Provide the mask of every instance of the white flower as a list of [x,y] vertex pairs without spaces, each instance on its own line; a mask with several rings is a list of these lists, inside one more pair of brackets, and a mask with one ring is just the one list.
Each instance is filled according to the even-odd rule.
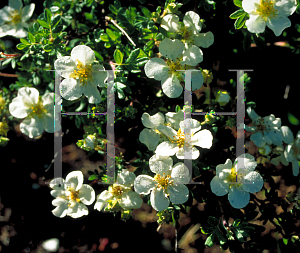
[[101,102],[101,98],[99,90],[97,89],[97,85],[100,87],[105,87],[104,81],[106,80],[107,74],[104,70],[103,66],[99,64],[92,65],[95,60],[95,54],[93,50],[89,47],[84,45],[78,45],[72,49],[71,56],[65,56],[60,58],[55,61],[54,66],[56,70],[63,70],[61,76],[65,78],[61,83],[61,93],[62,97],[68,100],[75,100],[79,98],[84,94],[88,99],[89,103],[97,103]]
[[50,182],[50,186],[53,190],[49,193],[56,198],[52,201],[52,205],[57,206],[52,212],[55,216],[61,218],[67,215],[73,218],[78,218],[84,215],[88,215],[88,209],[85,205],[90,205],[94,202],[95,198],[95,193],[93,188],[87,184],[83,184],[83,175],[81,171],[73,171],[67,175],[66,180],[62,178],[55,178]]
[[247,153],[247,154],[239,156],[235,161],[234,166],[229,158],[226,162],[227,163],[216,166],[216,176],[212,180],[210,184],[212,192],[218,196],[222,196],[228,193],[228,199],[230,203],[233,207],[238,209],[243,208],[249,203],[250,197],[249,193],[254,193],[260,191],[263,185],[263,179],[259,173],[254,171],[257,165],[255,158],[251,155]]
[[[162,125],[158,127],[158,130],[165,134],[170,140],[163,142],[157,146],[155,153],[165,156],[169,156],[176,155],[178,159],[185,159],[185,155],[184,146],[190,151],[192,152],[192,159],[196,159],[199,157],[200,153],[198,149],[193,146],[197,146],[209,149],[212,145],[213,136],[210,131],[206,129],[201,131],[199,131],[201,128],[201,124],[197,120],[191,119],[187,119],[180,122],[180,127],[177,133],[172,127]],[[191,137],[184,133],[185,126],[185,122],[188,124],[191,124]]]
[[21,0],[9,0],[9,6],[6,6],[0,10],[0,37],[2,37],[8,35],[18,38],[26,37],[27,35],[27,31],[23,28],[28,28],[29,26],[26,22],[32,15],[36,4],[32,3],[22,8],[23,4]]
[[39,97],[39,93],[37,89],[33,88],[25,87],[21,87],[18,91],[17,97],[13,99],[9,106],[9,110],[12,115],[17,118],[25,118],[20,125],[20,129],[23,134],[27,135],[31,138],[37,137],[42,134],[45,129],[46,132],[53,133],[61,128],[57,116],[55,119],[55,130],[54,127],[54,93],[46,93],[41,97]]
[[192,11],[188,11],[185,15],[183,19],[183,26],[180,25],[178,16],[174,14],[170,14],[165,16],[162,20],[161,27],[169,32],[174,33],[178,33],[182,35],[182,41],[185,42],[186,48],[190,48],[193,44],[199,47],[207,48],[213,44],[214,40],[214,36],[212,32],[200,33],[202,26],[199,15]]
[[159,143],[167,138],[166,137],[162,132],[161,132],[157,129],[159,125],[165,125],[174,126],[177,130],[179,127],[179,122],[183,120],[184,118],[184,113],[181,109],[178,113],[173,113],[169,112],[165,115],[166,117],[166,124],[165,122],[165,118],[163,114],[159,112],[152,116],[145,112],[143,114],[141,119],[143,124],[146,128],[142,130],[139,136],[139,138],[140,142],[141,142],[147,146],[150,151],[154,151]]
[[117,203],[123,210],[136,209],[140,208],[143,202],[143,201],[137,192],[132,191],[133,184],[136,177],[134,173],[126,170],[124,170],[118,174],[116,182],[111,186],[109,186],[109,189],[104,191],[97,196],[97,200],[94,208],[100,211],[104,208],[104,209],[109,205],[108,201],[111,201],[113,206],[111,208],[117,207]]
[[282,133],[280,129],[281,125],[281,119],[276,117],[272,114],[263,118],[257,115],[255,111],[250,107],[246,109],[249,116],[252,120],[252,126],[246,126],[245,124],[245,129],[252,132],[252,134],[250,138],[250,140],[254,142],[255,146],[262,147],[266,144],[270,144],[269,145],[273,144],[281,146],[283,137]]
[[95,135],[89,135],[84,139],[83,143],[83,147],[84,147],[88,148],[92,150],[95,149],[96,145],[97,147],[97,139]]
[[151,204],[153,208],[157,211],[162,211],[166,209],[169,205],[170,200],[174,204],[181,204],[185,203],[188,199],[189,195],[189,191],[187,187],[183,184],[189,183],[189,171],[187,167],[182,163],[177,163],[172,169],[173,161],[170,157],[161,156],[157,155],[157,154],[150,158],[149,163],[150,170],[156,174],[153,178],[147,175],[140,175],[135,179],[134,184],[134,188],[137,193],[142,194],[149,194],[151,191],[150,200]]
[[297,5],[295,0],[243,0],[242,4],[243,10],[250,15],[250,19],[246,21],[246,25],[248,30],[253,33],[263,33],[267,25],[273,31],[276,36],[280,35],[284,29],[291,26],[291,21],[286,17],[293,14],[296,9]]
[[[171,98],[175,98],[180,96],[183,90],[183,86],[179,83],[184,80],[184,70],[190,69],[189,66],[195,66],[203,60],[203,54],[201,50],[197,47],[193,45],[193,46],[186,50],[185,51],[184,45],[181,41],[176,39],[172,40],[166,38],[161,42],[159,46],[159,50],[162,55],[168,59],[164,60],[161,58],[152,58],[146,63],[144,68],[146,76],[161,81],[163,91],[167,96]],[[203,76],[201,71],[192,71],[192,90],[200,89],[203,83]]]
[[285,157],[287,161],[292,163],[293,175],[296,176],[299,174],[299,165],[298,160],[300,160],[300,131],[298,131],[298,132],[295,139],[293,138],[293,134],[289,128],[285,126],[286,127],[282,127],[282,129],[284,137],[284,141],[289,144],[285,147],[284,156]]

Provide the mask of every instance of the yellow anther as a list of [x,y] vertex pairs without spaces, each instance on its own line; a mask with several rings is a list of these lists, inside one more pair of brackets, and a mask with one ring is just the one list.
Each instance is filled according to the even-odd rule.
[[[170,175],[164,176],[161,177],[159,174],[157,174],[154,176],[154,180],[159,184],[156,184],[156,187],[160,188],[167,189],[168,186],[173,184],[173,181],[169,179],[172,177]],[[165,174],[164,172],[163,174]]]
[[91,81],[93,79],[92,74],[92,66],[91,64],[85,65],[81,62],[78,60],[77,59],[78,63],[77,66],[77,70],[75,69],[70,75],[71,78],[79,79],[81,83],[86,83],[87,81]]
[[70,191],[69,200],[71,201],[75,201],[80,202],[80,198],[77,196],[79,195],[79,191],[70,190],[72,191]]
[[41,98],[39,98],[38,102],[34,105],[32,105],[28,112],[29,112],[28,116],[30,117],[37,116],[39,118],[43,117],[47,112],[47,111],[43,106],[43,104]]
[[264,20],[267,20],[267,18],[274,17],[277,15],[277,10],[275,10],[274,5],[275,5],[275,1],[271,0],[261,0],[257,7],[256,11],[259,15],[263,17]]

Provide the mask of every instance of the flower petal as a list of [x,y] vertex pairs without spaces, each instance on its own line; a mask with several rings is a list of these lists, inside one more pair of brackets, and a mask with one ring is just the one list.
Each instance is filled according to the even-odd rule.
[[95,200],[95,192],[93,188],[89,185],[85,184],[83,184],[79,191],[78,197],[79,197],[81,202],[86,205],[91,205]]
[[163,28],[167,31],[173,33],[178,32],[180,27],[179,21],[179,17],[177,15],[173,14],[169,14],[165,16],[164,16],[161,21],[161,27]]
[[49,185],[52,189],[57,190],[62,190],[66,189],[64,187],[64,179],[62,178],[54,178],[54,179],[50,181]]
[[292,144],[294,140],[294,137],[292,132],[288,126],[282,126],[281,129],[282,134],[283,138],[283,141],[288,144]]
[[210,183],[210,186],[213,193],[218,196],[222,196],[227,194],[229,190],[229,184],[227,184],[222,180],[219,177],[215,176]]
[[33,3],[29,4],[31,5],[26,5],[22,10],[22,22],[26,22],[32,15],[35,8],[35,4]]
[[257,120],[261,118],[262,117],[258,116],[258,114],[250,107],[248,107],[247,110],[247,112],[249,116],[252,120]]
[[172,127],[164,125],[160,125],[157,127],[157,131],[158,130],[169,138],[173,140],[174,139],[176,138],[177,133]]
[[133,172],[123,169],[122,171],[118,173],[116,183],[119,184],[124,185],[126,187],[132,187],[136,178],[135,174]]
[[69,207],[67,211],[67,215],[72,217],[73,218],[79,218],[85,215],[88,215],[88,209],[84,204],[78,203],[76,201],[75,205]]
[[171,172],[171,178],[175,181],[173,182],[181,184],[185,184],[189,183],[190,179],[189,170],[185,164],[181,162],[177,163],[177,165],[176,163]]
[[151,58],[145,65],[144,70],[145,68],[145,73],[148,78],[153,78],[156,80],[160,80],[165,79],[169,76],[168,71],[169,71],[168,67],[166,63],[163,59],[159,58]]
[[297,159],[294,159],[292,162],[293,177],[294,176],[298,176],[299,172],[299,164]]
[[214,41],[214,37],[213,33],[209,31],[210,32],[205,33],[195,34],[193,37],[194,44],[199,47],[206,48],[207,48],[212,45]]
[[169,195],[170,201],[174,204],[182,204],[186,202],[188,200],[189,196],[189,191],[187,187],[185,185],[181,184],[175,184],[168,187],[167,192]]
[[175,76],[177,75],[172,75],[171,77],[169,76],[168,78],[161,80],[162,85],[162,89],[164,93],[165,94],[170,98],[176,98],[180,96],[182,94],[183,88],[180,83],[179,79]]
[[191,149],[187,147],[187,149],[185,152],[184,147],[181,147],[176,154],[176,157],[179,159],[191,159],[193,160],[198,158],[200,154],[199,150],[197,148],[193,147],[191,148],[193,149]]
[[18,90],[18,96],[22,97],[23,103],[26,107],[31,107],[32,104],[36,104],[38,102],[39,94],[38,90],[34,88],[24,87],[23,87]]
[[162,188],[156,189],[158,188],[154,188],[151,193],[150,197],[150,201],[153,208],[157,211],[162,211],[168,208],[169,204],[169,199],[164,195],[166,195]]
[[59,58],[54,62],[54,66],[57,71],[59,71],[58,73],[63,77],[68,79],[69,77],[70,79],[70,74],[73,73],[76,68],[76,64],[74,60],[69,56],[64,56],[60,58]]
[[119,203],[122,208],[126,210],[129,209],[139,209],[141,206],[143,202],[142,198],[137,193],[132,191],[129,191],[122,194],[122,196],[119,202]]
[[290,21],[287,17],[279,15],[276,16],[271,18],[267,20],[267,26],[272,30],[276,36],[280,36],[284,29],[291,26],[291,22]]
[[149,165],[150,169],[153,173],[160,174],[162,177],[164,173],[167,175],[169,175],[171,171],[173,165],[173,161],[171,157],[167,156],[162,156],[158,154],[154,154],[149,160]]
[[193,134],[201,129],[201,125],[200,122],[194,119],[186,119],[184,120],[183,120],[179,123],[181,131],[184,132],[185,126],[188,130],[189,128],[191,129],[191,133]]
[[141,118],[141,120],[144,126],[148,128],[156,128],[160,125],[164,123],[165,119],[163,114],[159,112],[152,116],[151,116],[146,112],[144,112]]
[[237,209],[244,208],[249,203],[250,197],[250,193],[248,192],[246,192],[239,188],[242,188],[240,187],[236,187],[238,188],[231,187],[229,191],[228,197],[229,203],[230,201],[231,206]]
[[242,6],[245,12],[249,13],[249,14],[253,12],[254,11],[255,11],[257,5],[260,4],[260,0],[243,0],[242,2]]
[[150,151],[155,151],[156,148],[160,140],[160,134],[156,132],[152,129],[146,129],[146,128],[142,130],[139,136],[139,138],[140,142],[146,145]]
[[29,118],[25,118],[20,125],[20,129],[22,133],[32,138],[39,136],[43,133],[44,129],[44,119],[42,118],[35,117],[31,117]]
[[57,206],[53,211],[52,209],[52,213],[57,217],[58,217],[62,218],[66,216],[68,208],[68,200],[66,200],[61,198],[57,198],[52,201],[52,205]]
[[246,25],[248,30],[253,33],[260,33],[264,32],[264,31],[266,27],[266,22],[263,18],[262,16],[258,15],[250,15],[250,19],[248,20],[246,20]]
[[16,117],[17,118],[25,118],[28,114],[27,109],[28,111],[28,108],[24,106],[23,102],[23,98],[20,96],[16,96],[9,105],[9,110],[12,116]]
[[88,82],[83,88],[83,93],[87,98],[88,96],[88,102],[92,104],[96,104],[101,102],[102,100],[99,90],[98,90],[96,85],[92,82]]
[[288,16],[293,14],[297,8],[296,1],[292,0],[281,0],[283,1],[278,1],[276,2],[274,7],[278,12],[279,14],[284,16]]
[[159,50],[162,55],[176,62],[182,54],[184,49],[184,44],[179,40],[178,39],[172,40],[168,38],[167,38],[163,40],[162,41],[159,46]]
[[226,179],[222,177],[221,177],[220,172],[221,174],[224,169],[229,169],[230,171],[232,167],[232,163],[230,159],[227,159],[225,163],[226,164],[220,164],[216,166],[216,175],[222,179]]
[[95,209],[99,211],[101,211],[107,204],[107,200],[112,198],[113,197],[111,193],[109,191],[105,190],[106,191],[100,192],[102,193],[98,195],[97,198],[94,208]]
[[15,9],[16,10],[20,10],[23,6],[22,0],[9,0],[9,6]]
[[192,144],[203,148],[207,148],[207,149],[211,148],[212,144],[213,137],[210,131],[206,129],[205,129],[198,132],[193,136],[192,137]]
[[21,23],[17,24],[17,26],[15,32],[11,35],[17,38],[22,38],[26,37],[28,33],[27,32],[23,27],[23,24],[19,24]]
[[83,63],[85,65],[91,64],[94,62],[95,58],[95,54],[93,50],[89,47],[84,45],[79,45],[75,47],[74,47],[71,52],[71,56],[72,60],[76,62],[76,64],[78,60],[79,61]]
[[154,186],[155,188],[155,180],[151,177],[147,175],[140,175],[135,179],[134,184],[134,190],[139,194],[145,194],[145,195],[149,194],[151,189],[153,189]]
[[[11,21],[11,17],[10,13],[14,10],[11,7],[7,6],[3,7],[5,8],[0,9],[0,25],[2,25],[6,22],[5,21],[9,22]],[[0,30],[1,32],[1,27]]]
[[61,96],[66,99],[69,100],[75,100],[81,97],[83,92],[83,86],[78,83],[75,79],[65,79],[61,82],[60,87],[61,85]]
[[172,156],[176,154],[179,149],[179,148],[176,143],[172,143],[168,141],[164,142],[163,142],[158,145],[155,151],[155,153],[163,156]]
[[178,130],[179,128],[179,126],[180,122],[184,120],[184,111],[182,110],[178,111],[177,113],[169,112],[165,114],[166,119],[166,123],[170,124],[173,129]]
[[200,16],[196,13],[192,11],[188,11],[187,13],[186,11],[184,18],[183,17],[183,22],[185,26],[191,28],[189,29],[194,31],[194,33],[195,33],[200,31],[202,27],[201,21],[200,20]]
[[188,49],[184,51],[183,56],[182,65],[184,64],[192,66],[196,66],[199,63],[203,61],[203,54],[202,50],[198,47],[194,45],[188,48]]
[[107,72],[103,66],[103,65],[100,64],[96,64],[92,66],[92,72],[93,82],[94,84],[99,86],[100,87],[105,87],[105,82],[108,76]]
[[264,183],[263,179],[259,173],[254,171],[253,171],[249,173],[244,177],[243,190],[244,190],[248,192],[253,193],[259,192],[262,188]]
[[[251,137],[250,135],[250,140],[253,141],[256,146],[261,147],[265,145],[266,143],[265,137],[263,136],[261,132],[256,132],[258,133],[252,133]],[[272,143],[268,143],[269,145]]]
[[66,182],[65,184],[67,188],[70,187],[76,191],[77,191],[82,187],[84,178],[83,175],[84,174],[80,171],[71,171],[66,177]]

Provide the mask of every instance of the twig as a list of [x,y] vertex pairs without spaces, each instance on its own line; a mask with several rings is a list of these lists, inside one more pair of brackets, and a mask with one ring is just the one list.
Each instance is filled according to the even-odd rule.
[[15,74],[1,73],[0,71],[0,76],[11,77],[19,77],[19,75]]
[[126,32],[112,19],[110,17],[106,16],[105,19],[111,22],[125,35],[132,44],[132,45],[136,47],[136,45]]

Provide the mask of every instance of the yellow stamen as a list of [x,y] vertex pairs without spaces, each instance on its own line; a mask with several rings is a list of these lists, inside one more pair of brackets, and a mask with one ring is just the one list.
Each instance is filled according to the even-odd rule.
[[120,197],[120,194],[121,196],[124,192],[124,189],[120,186],[116,185],[113,185],[109,190],[110,193],[116,197]]
[[242,183],[242,181],[244,177],[243,173],[239,172],[237,173],[234,166],[233,168],[232,166],[231,171],[230,175],[226,178],[227,183],[228,182],[229,182],[229,186],[230,188],[232,187],[237,188],[235,187],[240,187]]
[[15,10],[11,12],[10,15],[11,19],[11,23],[15,24],[15,25],[21,22],[21,18],[22,18],[19,11],[17,10]]
[[157,173],[154,177],[154,180],[159,184],[156,184],[157,188],[162,188],[166,190],[167,189],[169,185],[173,185],[173,181],[169,179],[172,177],[170,175],[166,175],[166,177],[164,172],[162,177],[158,174]]
[[[182,148],[184,145],[189,146],[189,144],[191,140],[189,134],[184,134],[184,131],[183,133],[180,127],[179,129],[176,136],[172,136],[174,137],[174,140],[172,140],[170,139],[171,142],[174,143],[176,142],[179,148]],[[190,135],[193,136],[193,133]]]
[[30,110],[29,108],[29,112],[28,116],[30,117],[37,116],[39,118],[43,117],[47,112],[47,110],[43,107],[43,103],[40,97],[39,100],[37,103],[37,104],[31,106]]
[[92,66],[91,64],[85,65],[80,61],[78,60],[77,69],[75,69],[73,73],[70,74],[70,77],[75,79],[79,79],[80,81],[80,83],[84,84],[88,81],[91,81],[93,79],[92,74]]
[[278,14],[274,7],[275,3],[275,1],[271,0],[261,0],[259,5],[257,6],[256,7],[256,13],[261,16],[262,16],[265,21],[267,20],[267,18],[275,17]]
[[79,191],[70,190],[69,200],[72,201],[77,201],[79,203],[80,202],[80,198],[78,197],[79,193]]

